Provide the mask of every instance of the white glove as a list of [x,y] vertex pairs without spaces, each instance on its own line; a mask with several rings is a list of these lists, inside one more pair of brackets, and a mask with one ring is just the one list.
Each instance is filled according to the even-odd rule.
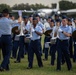
[[53,40],[57,38],[58,37],[52,37],[51,39]]
[[22,11],[19,10],[18,13],[19,16],[22,17]]
[[62,32],[64,31],[60,28],[59,27],[58,32]]
[[36,30],[32,28],[32,32],[34,32]]

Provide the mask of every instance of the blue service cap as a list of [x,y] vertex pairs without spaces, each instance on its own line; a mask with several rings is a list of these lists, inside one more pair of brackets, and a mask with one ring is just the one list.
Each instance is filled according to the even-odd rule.
[[63,14],[62,19],[67,19],[67,17],[68,16],[64,15]]
[[59,18],[59,14],[55,14],[55,18],[57,15]]
[[55,22],[52,18],[51,22],[55,23]]
[[28,19],[28,16],[23,16],[23,19]]
[[9,15],[9,11],[6,7],[5,9],[3,9],[2,13],[8,13]]
[[61,20],[60,19],[56,19],[56,22],[61,22]]
[[68,21],[71,22],[72,22],[72,19],[68,18]]
[[51,15],[50,17],[49,15],[48,19],[52,19]]
[[76,18],[73,19],[76,20]]
[[39,20],[35,17],[33,17],[33,20]]
[[13,17],[13,15],[11,14],[8,16]]
[[33,15],[29,15],[29,17],[33,17]]
[[37,14],[35,14],[34,17],[41,17]]

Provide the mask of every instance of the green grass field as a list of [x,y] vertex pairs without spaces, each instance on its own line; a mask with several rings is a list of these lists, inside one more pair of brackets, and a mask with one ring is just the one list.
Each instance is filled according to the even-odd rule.
[[[8,71],[0,72],[0,75],[76,75],[76,63],[72,63],[73,65],[73,70],[72,71],[68,71],[67,68],[66,64],[62,65],[62,70],[60,71],[56,71],[56,63],[56,61],[54,66],[52,66],[50,64],[50,60],[51,60],[49,55],[49,60],[47,61],[43,61],[44,66],[45,67],[41,68],[38,67],[36,57],[34,57],[33,69],[28,70],[27,68],[26,70],[28,63],[27,58],[27,54],[24,59],[21,60],[21,63],[14,63],[14,60],[16,59],[10,59],[11,63],[10,61],[10,71]],[[42,57],[43,59],[43,56]]]
[[[63,66],[62,64],[62,70],[60,71],[56,71],[56,62],[55,60],[55,65],[53,66],[50,65],[51,59],[50,55],[48,61],[43,61],[43,63],[44,67],[42,68],[40,68],[38,67],[36,57],[34,57],[33,66],[33,68],[29,70],[27,69],[26,69],[28,64],[27,55],[25,55],[25,58],[21,60],[21,63],[14,63],[15,59],[10,59],[10,71],[8,71],[0,72],[0,75],[76,75],[76,63],[73,63],[72,61],[73,67],[72,71],[68,71],[67,69],[66,62]],[[44,54],[43,53],[42,60],[44,58]],[[0,62],[2,61],[1,59]],[[43,42],[43,39],[42,40]]]

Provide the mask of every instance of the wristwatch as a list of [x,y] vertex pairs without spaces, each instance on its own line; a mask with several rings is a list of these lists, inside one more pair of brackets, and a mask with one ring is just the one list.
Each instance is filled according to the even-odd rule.
[[63,31],[62,32],[63,34]]

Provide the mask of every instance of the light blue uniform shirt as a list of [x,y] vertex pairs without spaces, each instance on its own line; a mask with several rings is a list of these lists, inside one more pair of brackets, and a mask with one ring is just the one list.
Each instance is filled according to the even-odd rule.
[[[61,25],[63,26],[60,26],[60,30],[61,29],[65,32],[72,34],[72,32],[71,27],[67,25],[65,26]],[[60,32],[59,35],[59,39],[62,40],[68,40],[70,38],[64,35],[64,34]]]
[[41,27],[37,25],[34,29],[33,27],[34,31],[32,33],[31,41],[32,40],[36,40],[40,39],[40,35],[38,35],[35,31],[37,31],[41,33],[43,33],[42,28]]
[[30,35],[31,29],[31,25],[32,24],[28,23],[25,25],[24,21],[23,24],[24,30],[27,30],[28,32],[29,33],[25,34],[25,36]]
[[72,27],[73,31],[72,32],[76,31],[76,28]]
[[11,35],[11,32],[13,21],[12,21],[9,19],[5,17],[2,17],[0,20],[0,36],[3,35]]
[[44,29],[44,25],[39,21],[37,25],[38,25],[43,29]]

